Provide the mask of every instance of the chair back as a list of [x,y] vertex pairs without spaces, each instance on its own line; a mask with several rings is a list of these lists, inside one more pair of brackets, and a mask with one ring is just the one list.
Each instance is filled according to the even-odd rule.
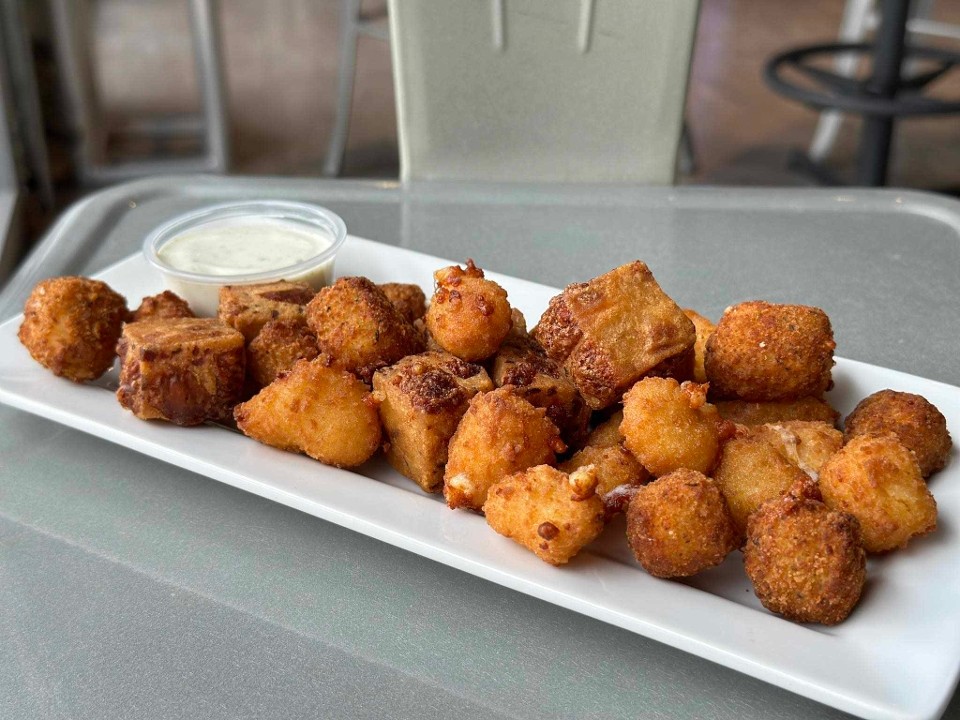
[[389,13],[398,120],[402,180],[430,179],[520,181],[619,182],[670,185],[675,179],[676,162],[699,0],[389,0]]

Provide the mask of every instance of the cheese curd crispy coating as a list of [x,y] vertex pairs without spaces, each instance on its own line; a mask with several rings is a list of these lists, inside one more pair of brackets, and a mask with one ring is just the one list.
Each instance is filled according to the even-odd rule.
[[400,473],[414,481],[426,492],[439,492],[442,487],[444,471],[448,456],[448,445],[471,399],[478,393],[493,390],[493,384],[485,370],[479,365],[468,363],[445,352],[428,352],[405,357],[392,366],[377,371],[373,378],[373,387],[378,400],[380,417],[387,436],[386,454],[389,462]]
[[559,364],[547,357],[530,337],[515,336],[511,333],[493,358],[491,369],[491,376],[496,386],[513,385],[518,394],[536,407],[544,408],[549,419],[560,429],[562,438],[569,445],[578,444],[586,435],[591,412],[578,391]]
[[293,320],[274,320],[267,322],[249,343],[247,349],[247,366],[248,376],[258,389],[264,387],[274,381],[279,374],[290,369],[297,360],[304,359],[310,360],[318,357],[319,353],[315,334],[309,329],[304,318]]
[[706,387],[692,383],[679,384],[676,380],[650,377],[637,382],[624,397],[623,422],[620,427],[627,448],[653,476],[664,475],[681,467],[708,473],[715,465],[719,449],[719,417],[714,407],[705,401]]
[[639,379],[665,361],[689,351],[695,340],[695,326],[662,290],[645,264],[637,261],[617,268],[588,282],[568,285],[562,293],[551,300],[548,308],[532,332],[534,338],[551,358],[563,363],[588,405],[595,410],[606,408],[619,401],[623,393]]
[[598,482],[596,491],[598,495],[605,495],[621,485],[640,485],[650,480],[650,474],[628,450],[618,444],[606,447],[587,446],[577,452],[567,460],[559,464],[558,468],[565,472],[569,473],[592,464],[595,469]]
[[745,533],[749,516],[766,501],[779,497],[794,488],[810,481],[809,476],[788,458],[780,446],[762,432],[743,434],[728,441],[723,446],[719,463],[713,475],[725,497],[738,533],[741,539]]
[[904,547],[911,538],[930,533],[936,529],[937,515],[936,503],[924,482],[915,455],[892,434],[864,434],[855,436],[820,469],[819,484],[824,500],[829,507],[851,513],[860,521],[865,550],[877,553]]
[[238,427],[245,435],[267,445],[292,452],[303,453],[326,464],[344,468],[358,466],[371,457],[380,445],[381,429],[376,403],[366,385],[349,372],[328,366],[329,358],[321,356],[313,360],[298,360],[290,371],[283,374],[248,401],[237,406],[234,415]]
[[820,421],[836,426],[840,414],[824,400],[816,397],[805,397],[796,400],[786,401],[754,402],[742,400],[718,400],[714,402],[722,418],[743,425],[758,425],[791,421]]
[[182,426],[197,425],[208,419],[221,420],[230,418],[234,404],[240,400],[245,379],[245,355],[243,335],[213,318],[173,318],[141,321],[127,324],[124,328],[117,349],[121,365],[117,397],[121,405],[143,420],[160,419]]
[[492,486],[483,508],[488,524],[497,532],[528,548],[544,561],[554,565],[564,565],[585,546],[596,538],[604,529],[604,514],[603,503],[594,491],[596,480],[591,467],[582,468],[569,475],[547,465],[538,465],[504,478]]
[[151,319],[191,318],[196,317],[186,301],[171,291],[166,290],[159,294],[143,298],[139,306],[132,314],[129,321],[134,322]]
[[845,421],[844,437],[849,440],[858,435],[868,433],[892,433],[909,449],[915,454],[924,478],[945,467],[952,445],[945,418],[935,406],[920,395],[894,391],[887,389],[875,393],[863,399]]
[[820,501],[788,495],[765,502],[749,519],[746,543],[743,550],[745,570],[761,603],[769,610],[797,622],[813,622],[829,625],[837,624],[848,616],[860,599],[866,578],[865,554],[861,545],[859,523],[853,515],[830,509]]
[[737,398],[753,401],[781,401],[821,395],[832,386],[831,374],[835,344],[829,319],[823,310],[810,306],[773,304],[761,301],[739,303],[727,309],[706,344],[705,369],[713,393],[719,398]]
[[436,288],[426,315],[426,325],[431,335],[443,349],[471,363],[493,356],[509,332],[512,324],[510,307],[505,290],[496,283],[484,278],[484,272],[475,266],[472,260],[468,260],[466,268],[452,266],[438,270],[434,273]]
[[541,464],[555,465],[557,454],[565,449],[557,428],[546,416],[545,410],[535,407],[518,395],[512,386],[504,386],[491,392],[480,394],[472,399],[450,442],[444,477],[444,495],[449,507],[480,510],[486,499],[489,488],[507,475]]
[[79,277],[70,276],[52,278],[41,281],[34,287],[25,304],[24,317],[18,332],[18,338],[36,361],[56,375],[78,382],[96,379],[109,369],[114,362],[116,345],[121,333],[122,325],[128,313],[125,299],[102,281]]
[[407,321],[411,324],[425,316],[426,310],[426,296],[422,289],[416,284],[404,283],[385,283],[377,285],[387,298]]
[[710,320],[691,309],[683,309],[684,314],[694,323],[696,335],[694,346],[694,356],[693,379],[699,383],[704,383],[708,381],[704,367],[704,361],[707,340],[714,331],[716,326]]
[[843,444],[843,436],[841,432],[829,424],[821,422],[789,421],[781,423],[751,427],[747,432],[766,438],[777,447],[783,455],[809,475],[816,479],[823,464],[833,455],[840,450]]
[[738,536],[723,495],[713,480],[694,470],[680,469],[663,476],[638,489],[629,503],[626,513],[628,542],[638,562],[652,575],[663,578],[687,577],[719,564],[737,545]]
[[281,281],[261,284],[226,286],[222,287],[219,292],[218,316],[221,321],[241,332],[247,342],[251,341],[268,321],[281,319],[292,321],[303,319],[305,312],[305,307],[314,295],[313,289],[305,283]]
[[335,366],[352,372],[369,384],[375,370],[392,364],[405,356],[423,352],[423,338],[394,306],[378,286],[367,278],[359,277],[338,278],[332,286],[322,288],[307,306],[306,315],[309,327],[316,333],[319,350],[331,357]]
[[619,409],[614,412],[605,420],[592,429],[587,437],[583,447],[599,447],[599,448],[616,446],[622,444],[624,439],[620,429],[623,421],[623,410]]

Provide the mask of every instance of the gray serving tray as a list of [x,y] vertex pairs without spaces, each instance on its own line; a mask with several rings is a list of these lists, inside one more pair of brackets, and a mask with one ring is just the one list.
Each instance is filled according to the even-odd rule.
[[[778,718],[839,717],[843,714],[694,657],[438,565],[9,408],[0,408],[0,536],[4,541],[0,626],[14,651],[0,655],[0,707],[5,717],[311,716],[478,717],[655,717]],[[667,291],[681,303],[714,318],[731,302],[755,297],[823,306],[833,319],[841,356],[959,385],[960,289],[960,203],[936,196],[898,191],[768,191],[610,187],[368,183],[189,177],[146,180],[108,189],[83,201],[65,214],[0,295],[0,318],[15,315],[36,279],[66,273],[92,273],[136,251],[148,231],[170,216],[213,201],[271,197],[318,202],[342,214],[352,234],[445,257],[474,258],[480,266],[558,287],[633,259],[645,259]]]

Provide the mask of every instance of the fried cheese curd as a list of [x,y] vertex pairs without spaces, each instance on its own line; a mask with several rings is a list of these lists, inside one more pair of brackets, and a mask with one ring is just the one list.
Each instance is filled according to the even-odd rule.
[[759,301],[749,301],[727,308],[706,344],[705,371],[711,386],[711,394],[719,398],[738,398],[751,401],[781,401],[821,395],[830,388],[835,344],[829,319],[823,310],[810,306],[775,304]]
[[538,465],[503,478],[492,486],[483,507],[487,522],[493,530],[527,548],[543,560],[553,565],[565,564],[601,533],[605,525],[603,503],[595,492],[596,476],[590,465],[568,474],[547,465]]
[[480,510],[485,502],[489,488],[507,475],[541,464],[555,465],[557,454],[564,451],[566,447],[560,438],[558,429],[546,416],[546,411],[535,407],[518,395],[512,386],[505,386],[492,391],[476,395],[471,401],[450,442],[444,477],[444,496],[449,507]]
[[208,419],[219,420],[229,419],[234,405],[241,399],[245,376],[245,358],[244,339],[240,332],[212,318],[174,318],[138,321],[124,326],[117,350],[120,360],[120,374],[117,398],[121,405],[143,420],[159,419],[183,426],[197,425]]
[[225,286],[220,288],[219,294],[218,317],[224,323],[239,330],[244,336],[246,342],[250,342],[268,321],[282,319],[292,321],[303,319],[305,314],[305,307],[314,295],[313,289],[305,283],[282,281],[261,284]]
[[378,286],[387,298],[407,321],[412,324],[426,315],[426,295],[418,285],[409,283],[383,283]]
[[704,367],[704,361],[707,340],[714,331],[716,326],[710,320],[691,309],[683,309],[684,314],[694,323],[696,335],[694,346],[694,355],[693,378],[696,382],[701,383],[707,382],[706,373]]
[[78,383],[98,378],[111,367],[115,359],[115,348],[128,312],[125,299],[102,281],[82,277],[68,276],[47,279],[39,282],[32,290],[25,304],[24,317],[18,332],[18,338],[35,360],[56,375]]
[[810,622],[833,625],[843,621],[858,603],[866,580],[866,563],[858,521],[852,514],[832,509],[815,499],[788,494],[766,502],[750,516],[747,528],[747,540],[743,549],[744,567],[758,598],[766,609],[797,622]]
[[836,426],[840,414],[823,399],[814,397],[805,397],[796,400],[761,402],[753,402],[742,400],[717,400],[713,402],[722,418],[743,425],[758,425],[791,421],[820,421]]
[[267,445],[287,451],[305,454],[326,464],[344,468],[358,466],[371,457],[381,444],[381,428],[376,403],[366,385],[350,372],[330,366],[330,358],[322,356],[312,360],[299,360],[286,372],[248,401],[235,406],[234,416],[238,427],[245,435]]
[[280,373],[290,369],[297,360],[304,359],[311,360],[319,356],[315,333],[307,326],[304,318],[293,320],[280,319],[268,321],[247,345],[247,374],[258,389],[264,387],[274,381]]
[[620,427],[626,447],[652,475],[661,476],[683,467],[707,474],[715,465],[720,445],[718,424],[720,420],[715,408],[705,401],[707,389],[705,385],[686,383],[682,385],[673,379],[649,377],[639,381],[624,396],[623,421]]
[[844,426],[845,439],[849,440],[858,435],[868,433],[892,433],[916,456],[922,475],[926,478],[944,467],[948,459],[952,443],[943,414],[931,403],[919,395],[886,389],[875,393],[863,399],[846,419]]
[[392,364],[405,356],[423,352],[423,338],[394,306],[380,288],[365,277],[344,277],[337,280],[333,285],[321,289],[306,307],[307,323],[316,335],[319,349],[331,357],[335,366],[352,372],[366,382],[370,382],[374,371]]
[[764,502],[779,497],[793,488],[810,481],[808,474],[788,458],[779,443],[773,442],[767,432],[744,428],[738,435],[724,443],[719,462],[713,474],[726,500],[740,538],[744,537],[749,516]]
[[617,409],[606,419],[601,422],[592,429],[586,439],[584,446],[603,447],[608,447],[623,444],[623,436],[621,432],[621,427],[623,420],[623,409]]
[[650,474],[636,459],[633,455],[620,444],[604,447],[587,445],[557,466],[563,471],[569,473],[589,465],[595,468],[598,482],[596,491],[598,495],[605,495],[622,485],[640,485],[650,480]]
[[892,434],[862,434],[854,437],[820,469],[819,484],[824,500],[830,508],[849,512],[859,520],[865,549],[873,554],[905,547],[910,539],[935,531],[937,522],[937,505],[923,479],[915,455]]
[[442,489],[444,470],[447,462],[449,443],[470,401],[476,394],[493,390],[493,385],[486,371],[479,365],[468,363],[447,352],[429,352],[408,356],[389,367],[377,371],[373,377],[374,394],[379,403],[379,413],[387,437],[386,456],[391,465],[401,474],[417,483],[425,492],[438,492]]
[[544,348],[548,356],[562,363],[588,405],[594,410],[604,409],[620,401],[623,393],[648,372],[670,359],[688,352],[694,345],[696,334],[694,324],[660,288],[646,264],[636,261],[617,268],[588,282],[568,285],[560,295],[554,297],[532,333],[533,338]]
[[536,407],[545,408],[548,417],[560,429],[562,438],[569,445],[577,445],[586,435],[591,412],[579,392],[559,364],[546,356],[538,345],[531,338],[511,332],[494,357],[491,364],[491,376],[496,386],[513,385],[518,394]]
[[474,362],[488,358],[496,352],[511,329],[512,319],[506,291],[496,283],[485,278],[483,271],[475,266],[472,260],[468,260],[466,267],[452,266],[438,270],[434,274],[436,288],[425,318],[429,333],[443,349],[464,360]]
[[637,489],[626,509],[627,540],[638,562],[649,574],[662,578],[688,577],[720,564],[738,544],[737,532],[723,495],[715,482],[698,471],[683,468],[669,473]]
[[823,422],[793,421],[781,422],[752,427],[750,431],[774,444],[788,459],[813,478],[817,477],[822,465],[831,457],[840,450],[843,444],[843,434],[831,425]]
[[151,319],[162,319],[191,318],[196,317],[186,301],[170,290],[166,290],[159,294],[143,298],[139,306],[132,314],[129,321],[134,322]]

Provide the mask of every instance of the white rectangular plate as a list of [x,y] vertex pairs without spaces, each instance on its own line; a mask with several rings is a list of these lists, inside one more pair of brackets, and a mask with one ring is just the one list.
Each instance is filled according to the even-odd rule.
[[[960,526],[960,468],[956,448],[946,469],[930,480],[939,508],[939,531],[887,557],[871,559],[865,597],[849,619],[835,628],[794,624],[768,613],[757,601],[744,574],[740,553],[734,552],[723,565],[683,583],[655,579],[639,569],[626,546],[620,521],[564,568],[555,568],[490,530],[480,515],[450,510],[435,496],[428,496],[379,459],[354,472],[327,467],[308,458],[278,451],[217,427],[180,428],[163,423],[139,421],[101,387],[75,384],[55,377],[32,360],[16,338],[20,317],[0,325],[0,401],[338,524],[475,575],[693,653],[807,697],[866,718],[929,719],[939,717],[951,697],[960,669],[960,553],[957,549],[957,531]],[[960,430],[960,388],[857,362],[838,359],[830,401],[845,415],[864,396],[886,387],[923,395],[941,409],[955,438]],[[337,275],[364,275],[376,281],[416,282],[429,291],[433,270],[450,262],[351,236],[337,260]],[[159,279],[137,254],[98,275],[132,302],[161,290]],[[490,274],[508,290],[510,300],[533,324],[557,290],[516,279]]]

